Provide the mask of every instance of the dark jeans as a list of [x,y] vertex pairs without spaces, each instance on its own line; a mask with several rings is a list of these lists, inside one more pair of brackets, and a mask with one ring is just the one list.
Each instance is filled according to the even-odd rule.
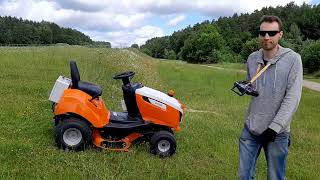
[[285,177],[286,160],[288,153],[288,149],[290,142],[290,134],[285,132],[281,133],[276,136],[275,142],[263,143],[263,136],[256,136],[250,133],[246,126],[243,130],[239,140],[239,154],[240,158],[239,163],[239,180],[245,180],[254,179],[256,165],[256,161],[259,155],[262,147],[264,149],[265,155],[267,161],[268,171],[268,180],[283,180]]

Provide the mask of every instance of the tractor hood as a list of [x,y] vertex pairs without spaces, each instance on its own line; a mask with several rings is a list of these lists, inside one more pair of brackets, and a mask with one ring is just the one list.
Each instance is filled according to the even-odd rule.
[[181,103],[177,100],[177,99],[157,90],[146,87],[143,87],[136,90],[136,94],[150,98],[156,101],[158,101],[172,107],[177,110],[183,114],[183,111]]

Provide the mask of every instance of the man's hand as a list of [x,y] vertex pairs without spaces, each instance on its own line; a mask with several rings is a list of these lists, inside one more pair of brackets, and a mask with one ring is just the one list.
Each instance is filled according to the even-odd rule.
[[264,140],[265,143],[274,142],[277,134],[278,133],[273,130],[274,129],[269,128],[267,129],[263,132],[261,136],[265,139]]
[[242,80],[244,81],[239,81],[239,83],[244,84],[248,84],[249,82],[250,81]]

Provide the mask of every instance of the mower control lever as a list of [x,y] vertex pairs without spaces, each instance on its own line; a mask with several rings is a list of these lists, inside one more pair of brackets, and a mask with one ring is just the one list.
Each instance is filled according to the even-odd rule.
[[124,73],[117,74],[113,76],[113,79],[121,79],[124,85],[130,84],[130,82],[129,78],[132,78],[135,74],[135,73],[131,71],[126,71],[128,72],[122,72]]

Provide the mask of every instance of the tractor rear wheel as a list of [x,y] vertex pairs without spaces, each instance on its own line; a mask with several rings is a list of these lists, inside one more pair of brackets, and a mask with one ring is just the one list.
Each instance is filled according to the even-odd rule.
[[68,118],[61,120],[57,126],[56,127],[56,142],[58,147],[67,150],[81,151],[84,150],[89,147],[92,142],[92,131],[89,126],[86,122],[78,118],[72,117],[68,117]]

